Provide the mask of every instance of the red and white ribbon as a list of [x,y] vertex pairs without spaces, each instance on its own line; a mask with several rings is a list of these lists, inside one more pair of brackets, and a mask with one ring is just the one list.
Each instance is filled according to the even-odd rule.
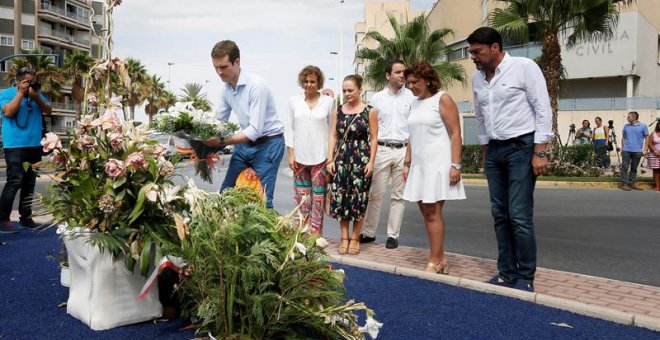
[[152,288],[160,272],[167,267],[179,272],[186,264],[184,260],[180,258],[164,256],[159,263],[152,273],[143,286],[139,295],[137,299],[139,301],[143,299],[149,292]]

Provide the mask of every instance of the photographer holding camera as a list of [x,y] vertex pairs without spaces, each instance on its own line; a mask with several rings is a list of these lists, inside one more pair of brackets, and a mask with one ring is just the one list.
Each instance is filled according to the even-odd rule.
[[0,198],[0,230],[12,232],[13,228],[10,218],[13,204],[17,191],[21,190],[19,208],[21,226],[31,228],[37,227],[32,218],[31,202],[36,182],[36,175],[31,168],[24,170],[23,163],[28,162],[32,164],[40,162],[42,154],[42,114],[52,114],[52,109],[47,100],[40,91],[40,85],[37,81],[35,71],[31,68],[25,67],[17,71],[15,85],[5,89],[0,93],[0,107],[2,111],[2,135],[6,162],[7,166],[6,171],[7,179]]

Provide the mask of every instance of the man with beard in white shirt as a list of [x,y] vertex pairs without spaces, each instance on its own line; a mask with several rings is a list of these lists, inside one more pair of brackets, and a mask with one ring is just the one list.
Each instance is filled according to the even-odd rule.
[[404,73],[406,66],[402,60],[395,60],[389,61],[385,74],[388,83],[386,88],[374,95],[370,103],[378,112],[378,148],[374,166],[374,170],[363,232],[360,236],[360,243],[366,243],[375,241],[375,236],[379,221],[383,197],[388,184],[391,184],[391,194],[387,233],[386,248],[393,249],[398,247],[398,241],[405,205],[402,195],[405,184],[402,174],[408,136],[407,119],[412,102],[415,98],[411,91],[404,87],[405,81]]

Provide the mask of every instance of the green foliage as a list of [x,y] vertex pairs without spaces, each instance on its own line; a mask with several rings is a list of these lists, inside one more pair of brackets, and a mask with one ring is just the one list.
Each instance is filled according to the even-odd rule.
[[455,81],[465,83],[465,73],[461,65],[441,60],[454,51],[446,45],[445,39],[453,35],[453,30],[444,28],[430,31],[425,14],[414,18],[402,26],[392,14],[388,14],[390,24],[395,34],[390,40],[377,31],[371,31],[366,34],[364,40],[372,39],[379,43],[377,48],[360,47],[356,52],[356,60],[367,63],[364,76],[367,83],[377,89],[383,88],[387,83],[385,72],[387,65],[392,59],[401,59],[409,66],[418,61],[425,60],[432,64],[438,73],[441,81],[445,87]]
[[482,167],[481,147],[480,145],[463,145],[462,150],[461,173],[479,173]]
[[548,169],[545,175],[550,176],[594,177],[599,176],[603,174],[602,163],[601,157],[595,153],[594,145],[573,145],[571,146],[555,146],[549,153],[549,159]]
[[317,238],[290,226],[291,216],[280,217],[275,211],[266,208],[263,199],[252,188],[240,188],[228,189],[221,194],[199,199],[193,205],[192,218],[186,229],[187,238],[182,244],[167,248],[170,253],[184,258],[187,263],[186,272],[180,285],[180,292],[184,316],[196,321],[199,326],[198,333],[205,334],[209,332],[219,338],[249,339],[338,338],[356,339],[361,337],[353,311],[364,310],[369,317],[373,313],[362,304],[350,301],[344,304],[343,272],[331,269],[322,248],[316,246]]

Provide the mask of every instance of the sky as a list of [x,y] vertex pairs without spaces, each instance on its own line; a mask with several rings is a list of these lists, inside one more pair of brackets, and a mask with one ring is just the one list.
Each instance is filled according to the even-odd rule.
[[[202,84],[209,100],[216,106],[220,96],[221,80],[215,73],[211,63],[210,52],[216,42],[227,39],[235,41],[241,49],[241,70],[261,75],[266,79],[273,93],[279,113],[283,113],[291,96],[302,92],[297,83],[297,75],[304,66],[311,64],[321,68],[327,78],[324,87],[337,91],[339,85],[336,80],[354,72],[353,58],[355,51],[355,22],[364,21],[364,0],[310,0],[126,0],[114,10],[114,55],[122,58],[131,57],[138,59],[145,65],[149,73],[158,75],[174,94],[181,95],[184,84],[196,82]],[[431,10],[435,0],[411,0],[412,11]],[[147,120],[143,110],[139,109],[135,117],[139,120]],[[340,57],[330,53],[342,51],[342,70],[338,73]],[[343,41],[340,49],[340,22]]]

